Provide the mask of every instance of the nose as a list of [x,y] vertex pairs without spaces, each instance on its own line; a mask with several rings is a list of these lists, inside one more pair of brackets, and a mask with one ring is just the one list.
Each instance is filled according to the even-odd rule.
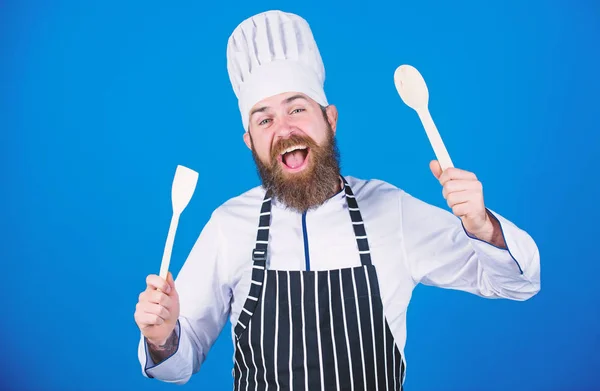
[[276,134],[277,138],[286,138],[290,136],[294,131],[295,128],[292,125],[288,119],[284,117],[279,121],[279,125],[276,130]]

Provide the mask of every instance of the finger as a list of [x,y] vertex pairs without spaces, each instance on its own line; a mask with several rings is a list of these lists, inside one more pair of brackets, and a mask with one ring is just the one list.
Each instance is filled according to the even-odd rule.
[[149,302],[162,305],[167,308],[171,307],[173,300],[172,295],[168,295],[162,291],[156,290],[153,286],[149,285],[146,290],[140,293],[138,300],[138,302]]
[[170,308],[172,301],[172,299],[167,295],[164,292],[156,290],[150,290],[143,301],[161,305],[167,308]]
[[430,169],[435,177],[435,178],[439,180],[440,176],[442,173],[442,171],[441,166],[437,160],[432,160],[430,163]]
[[145,312],[135,312],[135,319],[138,324],[141,328],[152,326],[160,325],[164,324],[164,319],[157,315]]
[[452,211],[456,216],[460,217],[464,217],[468,215],[472,209],[472,206],[470,202],[465,202],[456,204],[452,207],[451,206]]
[[467,180],[449,180],[443,187],[442,193],[445,199],[447,199],[448,195],[454,192],[470,191],[477,192],[482,192],[482,187],[481,182],[477,181]]
[[161,305],[149,302],[142,302],[137,304],[136,311],[150,314],[159,316],[165,321],[169,319],[171,314],[168,308]]
[[448,195],[446,199],[449,207],[451,208],[458,204],[469,202],[479,202],[480,198],[478,194],[474,191],[470,190],[462,191],[453,192]]
[[168,283],[164,279],[157,275],[153,274],[147,276],[146,281],[148,287],[155,290],[157,289],[162,291],[166,293],[170,293],[170,287]]
[[439,180],[442,185],[443,185],[450,180],[457,180],[461,179],[466,180],[478,180],[475,174],[471,172],[460,169],[453,167],[449,167],[440,175]]
[[177,290],[176,292],[175,284],[173,276],[171,272],[168,272],[167,278],[166,282],[169,284],[170,288],[169,296],[170,295],[177,295]]

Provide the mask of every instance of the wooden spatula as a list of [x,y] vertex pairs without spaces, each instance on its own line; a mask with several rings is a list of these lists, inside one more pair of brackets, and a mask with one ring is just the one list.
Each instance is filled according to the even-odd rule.
[[427,86],[423,78],[417,69],[409,65],[401,65],[396,70],[394,76],[394,80],[396,88],[401,98],[405,104],[416,111],[421,121],[436,156],[443,170],[453,166],[452,162],[436,126],[433,121],[428,108],[428,103],[429,95]]
[[174,239],[177,228],[180,215],[186,207],[191,199],[195,190],[198,178],[198,172],[178,164],[172,185],[171,197],[172,199],[172,208],[173,212],[162,259],[160,271],[160,277],[166,279],[169,267]]

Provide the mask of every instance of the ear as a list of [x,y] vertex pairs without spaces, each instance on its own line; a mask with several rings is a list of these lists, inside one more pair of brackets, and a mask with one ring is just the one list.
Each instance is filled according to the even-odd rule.
[[252,149],[251,139],[250,132],[248,131],[246,131],[243,136],[244,141],[248,149]]
[[328,121],[334,134],[336,133],[337,122],[338,118],[338,113],[337,109],[335,105],[329,105],[326,107],[327,119]]

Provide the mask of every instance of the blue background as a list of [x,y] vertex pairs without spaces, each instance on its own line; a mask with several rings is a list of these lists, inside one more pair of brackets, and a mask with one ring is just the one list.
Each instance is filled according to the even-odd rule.
[[[147,274],[158,272],[171,214],[170,186],[177,163],[200,171],[195,195],[181,218],[171,265],[176,275],[213,208],[259,183],[250,153],[243,143],[241,121],[226,70],[225,50],[228,36],[241,20],[269,8],[300,13],[311,24],[327,69],[326,92],[341,113],[338,134],[344,175],[386,180],[435,205],[446,207],[439,186],[427,167],[433,153],[416,114],[402,103],[393,84],[394,69],[405,62],[417,66],[429,84],[431,112],[456,166],[475,172],[483,182],[486,204],[528,231],[539,245],[542,264],[542,292],[527,302],[485,300],[465,293],[418,286],[408,313],[407,390],[600,390],[600,313],[598,236],[599,76],[600,8],[595,1],[442,2],[424,1],[365,2],[360,5],[342,2],[154,2],[4,1],[0,3],[0,104],[2,273],[0,383],[7,390],[163,390],[179,388],[143,377],[137,358],[138,330],[132,317]],[[202,369],[183,389],[231,389],[231,349],[228,324]]]

